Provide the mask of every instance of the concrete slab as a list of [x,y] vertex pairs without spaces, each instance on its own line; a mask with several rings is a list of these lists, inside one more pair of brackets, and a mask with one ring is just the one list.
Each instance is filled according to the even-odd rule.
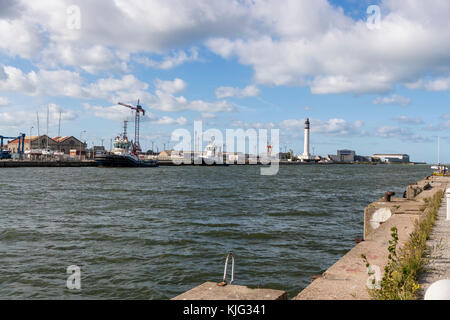
[[417,215],[402,214],[393,216],[372,233],[366,240],[358,244],[343,257],[325,272],[322,277],[316,280],[296,296],[293,300],[369,300],[370,298],[367,289],[367,282],[369,278],[365,264],[361,258],[361,254],[365,254],[369,262],[372,266],[378,266],[382,274],[385,266],[388,262],[388,241],[391,240],[391,229],[394,225],[398,229],[399,241],[399,246],[404,245],[409,238],[410,233],[414,230],[414,221],[421,217]]
[[251,289],[245,286],[235,285],[227,285],[222,287],[213,282],[207,282],[182,294],[172,299],[173,300],[287,300],[287,294],[285,291],[268,289]]

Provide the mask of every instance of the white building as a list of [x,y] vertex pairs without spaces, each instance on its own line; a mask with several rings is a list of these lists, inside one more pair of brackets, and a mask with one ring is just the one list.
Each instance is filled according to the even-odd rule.
[[382,162],[389,163],[395,163],[393,162],[400,163],[408,163],[410,162],[410,158],[409,155],[405,154],[374,154],[373,157],[374,159],[378,159]]

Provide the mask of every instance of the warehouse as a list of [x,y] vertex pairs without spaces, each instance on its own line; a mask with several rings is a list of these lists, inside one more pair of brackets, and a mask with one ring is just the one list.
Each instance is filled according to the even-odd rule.
[[410,158],[409,155],[405,154],[374,154],[373,157],[375,159],[379,159],[379,161],[386,163],[408,163],[410,162]]

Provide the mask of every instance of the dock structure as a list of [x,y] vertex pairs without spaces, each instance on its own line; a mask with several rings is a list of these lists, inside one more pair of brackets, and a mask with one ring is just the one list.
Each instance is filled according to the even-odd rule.
[[22,160],[18,161],[12,160],[2,160],[0,163],[0,168],[6,168],[29,167],[96,167],[99,165],[95,161],[91,160],[75,161],[34,161]]
[[255,289],[251,289],[245,286],[229,284],[225,286],[220,286],[216,283],[212,282],[207,282],[186,292],[172,299],[173,300],[287,300],[287,294],[285,291],[269,289],[263,289],[259,288]]
[[364,211],[364,240],[357,245],[295,297],[294,300],[370,300],[367,285],[370,281],[365,263],[361,258],[361,254],[366,255],[368,261],[371,265],[379,268],[381,277],[383,276],[384,268],[388,263],[388,248],[391,237],[391,228],[395,226],[398,230],[399,244],[400,249],[409,239],[410,235],[415,230],[415,222],[421,220],[424,216],[423,208],[426,204],[425,199],[431,198],[440,191],[445,191],[450,184],[450,177],[443,177],[431,176],[407,187],[404,198],[387,196],[369,205]]

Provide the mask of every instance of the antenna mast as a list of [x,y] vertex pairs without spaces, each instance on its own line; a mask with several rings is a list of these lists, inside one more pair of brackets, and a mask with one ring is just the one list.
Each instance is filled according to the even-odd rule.
[[438,135],[438,163],[440,166],[440,138]]

